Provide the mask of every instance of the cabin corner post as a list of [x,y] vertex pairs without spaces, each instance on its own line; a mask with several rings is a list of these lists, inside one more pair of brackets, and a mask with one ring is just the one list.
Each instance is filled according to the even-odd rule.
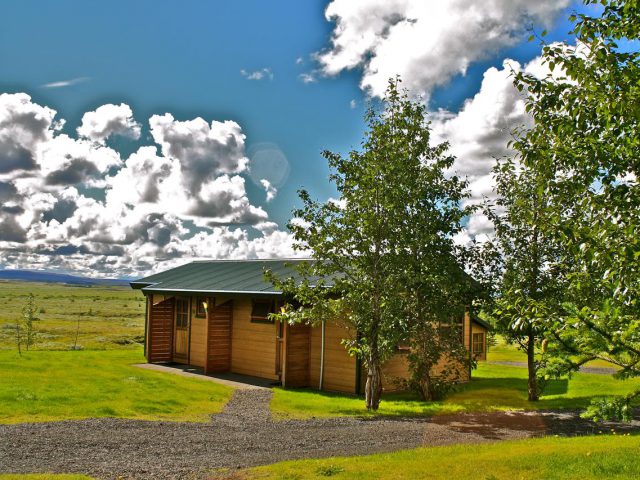
[[144,333],[144,356],[148,363],[149,360],[148,355],[149,350],[148,346],[149,338],[148,331],[149,333],[149,316],[150,312],[149,305],[151,294],[147,295],[145,293],[145,310]]

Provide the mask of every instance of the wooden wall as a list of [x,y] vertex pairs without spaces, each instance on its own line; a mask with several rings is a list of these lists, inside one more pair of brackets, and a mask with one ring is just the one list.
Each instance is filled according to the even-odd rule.
[[173,358],[173,336],[174,314],[174,299],[170,298],[162,301],[154,305],[152,297],[149,307],[149,315],[147,335],[148,335],[148,347],[147,358],[149,362],[170,362]]
[[205,354],[206,350],[205,346],[206,334],[206,317],[196,317],[196,305],[197,297],[193,297],[191,304],[191,324],[190,347],[190,363],[195,366],[204,367],[206,358]]
[[209,301],[209,318],[207,336],[207,354],[205,372],[227,372],[231,369],[232,331],[233,309],[233,301],[229,300],[222,304],[213,305],[213,299]]
[[[398,379],[406,379],[409,375],[409,366],[406,354],[398,353],[382,365],[383,390],[386,392],[397,391],[402,389],[402,387],[399,383]],[[366,370],[364,370],[362,376],[363,380],[366,381]],[[364,392],[364,387],[360,390]]]
[[307,325],[286,325],[285,340],[285,365],[283,379],[283,386],[292,388],[297,387],[305,387],[309,386],[310,346],[310,339],[311,327]]
[[[350,338],[351,333],[346,327],[335,323],[327,323],[325,335],[324,381],[323,390],[351,393],[355,393],[356,377],[356,359],[348,354],[341,342],[343,338]],[[321,326],[311,328],[310,372],[309,379],[311,388],[318,389],[319,385],[320,371]]]
[[472,322],[472,334],[477,333],[484,333],[484,353],[480,355],[475,355],[475,359],[480,361],[484,361],[486,360],[487,350],[487,330],[483,327],[482,326]]
[[275,374],[276,350],[276,326],[271,323],[251,323],[252,301],[250,297],[240,297],[234,300],[232,332],[232,339],[231,372],[275,380],[279,377]]

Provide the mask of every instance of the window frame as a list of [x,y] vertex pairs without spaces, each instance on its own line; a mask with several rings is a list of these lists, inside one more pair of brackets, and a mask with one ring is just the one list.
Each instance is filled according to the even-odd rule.
[[[472,351],[473,355],[485,355],[485,346],[486,336],[484,332],[476,332],[472,334]],[[480,345],[480,350],[476,350],[476,346]],[[479,343],[476,339],[481,338],[481,340]]]
[[[252,299],[252,306],[250,320],[251,323],[264,324],[274,324],[274,320],[268,318],[268,315],[272,313],[276,313],[276,301],[269,299]],[[256,305],[268,305],[267,310],[267,315],[263,316],[255,315],[255,311]]]
[[175,325],[176,329],[185,330],[189,328],[189,311],[190,303],[188,298],[176,298],[175,307]]
[[206,297],[196,297],[196,302],[195,317],[198,318],[206,318],[207,313],[204,307],[203,302],[207,302]]

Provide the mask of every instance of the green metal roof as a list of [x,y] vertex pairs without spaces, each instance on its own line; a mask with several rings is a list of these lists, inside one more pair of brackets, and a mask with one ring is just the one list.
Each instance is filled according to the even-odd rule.
[[490,323],[487,322],[475,316],[472,316],[471,319],[473,322],[487,329],[487,330],[491,330],[493,329]]
[[175,292],[205,293],[256,294],[282,294],[272,284],[264,280],[264,271],[269,268],[279,278],[297,277],[294,266],[304,260],[225,260],[197,261],[187,264],[137,280],[130,282],[132,288],[152,293]]

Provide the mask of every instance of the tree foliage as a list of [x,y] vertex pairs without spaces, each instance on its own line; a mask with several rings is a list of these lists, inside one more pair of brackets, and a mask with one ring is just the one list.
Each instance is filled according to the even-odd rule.
[[528,400],[537,401],[549,380],[578,367],[563,350],[557,348],[549,331],[548,319],[554,315],[562,301],[563,286],[562,269],[558,261],[561,256],[561,247],[549,234],[552,220],[549,210],[549,198],[544,195],[541,182],[534,171],[511,158],[498,163],[493,171],[496,181],[497,199],[495,205],[487,205],[486,213],[495,226],[495,236],[484,245],[483,266],[489,277],[484,280],[492,286],[495,297],[486,310],[494,320],[497,328],[510,343],[515,343],[527,356],[528,380]]
[[[451,285],[463,276],[455,258],[452,237],[460,228],[460,221],[467,212],[458,205],[465,195],[465,184],[456,177],[446,177],[444,172],[452,166],[453,157],[446,155],[447,144],[431,147],[424,104],[407,99],[397,80],[391,80],[381,109],[369,108],[365,117],[368,128],[360,149],[351,151],[347,157],[328,151],[322,152],[332,171],[330,178],[339,193],[339,201],[317,202],[304,190],[298,192],[304,205],[293,213],[295,219],[289,226],[297,242],[297,248],[309,250],[315,260],[301,265],[298,270],[300,278],[286,280],[270,279],[300,304],[278,315],[280,320],[316,322],[331,319],[345,321],[355,336],[346,340],[350,353],[359,355],[364,361],[367,373],[365,392],[367,408],[377,410],[382,389],[381,364],[395,353],[399,343],[414,337],[424,325],[435,320],[448,321],[455,316],[453,304],[465,306],[458,290]],[[432,353],[425,361],[429,364],[441,357]]]
[[[540,182],[541,195],[549,201],[546,235],[561,246],[561,256],[554,264],[563,270],[564,293],[561,304],[545,316],[546,328],[566,350],[582,358],[601,358],[621,367],[619,377],[640,376],[640,187],[638,183],[640,172],[640,56],[637,43],[640,38],[640,4],[636,1],[604,1],[586,0],[585,4],[601,4],[599,16],[574,15],[576,45],[552,44],[543,46],[543,59],[554,75],[541,79],[522,73],[515,78],[517,86],[528,93],[527,109],[534,118],[534,126],[514,144],[523,165],[535,173]],[[634,395],[595,406],[589,412],[595,418],[620,417]]]

